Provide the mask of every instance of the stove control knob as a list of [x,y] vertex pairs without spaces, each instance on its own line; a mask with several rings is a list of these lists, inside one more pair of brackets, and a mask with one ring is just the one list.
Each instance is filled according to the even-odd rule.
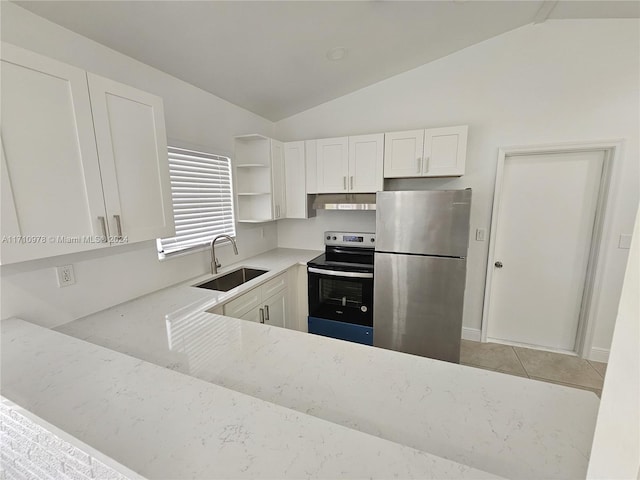
[[370,240],[372,243],[375,242],[375,238],[371,238]]
[[334,236],[333,235],[332,240],[336,240],[336,236]]
[[331,236],[327,236],[326,239],[329,240],[331,239]]

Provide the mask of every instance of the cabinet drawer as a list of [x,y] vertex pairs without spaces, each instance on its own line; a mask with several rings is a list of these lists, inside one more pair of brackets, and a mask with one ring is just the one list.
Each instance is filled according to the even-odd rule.
[[286,272],[264,283],[261,288],[262,292],[262,298],[266,299],[283,289],[287,286]]
[[261,301],[261,288],[258,287],[248,292],[224,305],[224,315],[231,317],[238,318],[240,317],[253,308],[259,305]]

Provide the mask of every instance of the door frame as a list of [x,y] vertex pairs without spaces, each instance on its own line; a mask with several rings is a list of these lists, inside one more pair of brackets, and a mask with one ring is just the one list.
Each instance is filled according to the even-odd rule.
[[[535,154],[552,154],[597,151],[605,151],[590,248],[576,336],[574,354],[584,358],[588,357],[591,351],[595,321],[594,306],[597,301],[595,293],[601,289],[599,287],[602,283],[602,266],[599,262],[604,256],[603,233],[608,219],[607,208],[612,202],[612,192],[610,186],[612,182],[614,167],[618,165],[624,141],[616,140],[545,145],[503,147],[498,149],[498,157],[489,242],[481,332],[481,342],[488,342],[488,330],[493,272],[492,266],[495,261],[495,244],[498,227],[498,221],[502,194],[504,165],[507,158],[516,159],[520,157]],[[561,351],[565,353],[573,352]]]

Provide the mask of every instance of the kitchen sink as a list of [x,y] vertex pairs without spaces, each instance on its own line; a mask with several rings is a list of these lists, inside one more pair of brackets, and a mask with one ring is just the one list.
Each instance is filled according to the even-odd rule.
[[267,270],[248,268],[240,268],[238,269],[216,278],[194,286],[201,288],[225,292],[245,283],[268,272]]

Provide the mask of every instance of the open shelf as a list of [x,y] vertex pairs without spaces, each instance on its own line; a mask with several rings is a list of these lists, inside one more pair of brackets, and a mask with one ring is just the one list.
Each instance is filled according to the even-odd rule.
[[237,194],[237,200],[238,214],[237,218],[238,222],[256,223],[267,222],[273,220],[273,215],[271,205],[271,194],[247,195]]

